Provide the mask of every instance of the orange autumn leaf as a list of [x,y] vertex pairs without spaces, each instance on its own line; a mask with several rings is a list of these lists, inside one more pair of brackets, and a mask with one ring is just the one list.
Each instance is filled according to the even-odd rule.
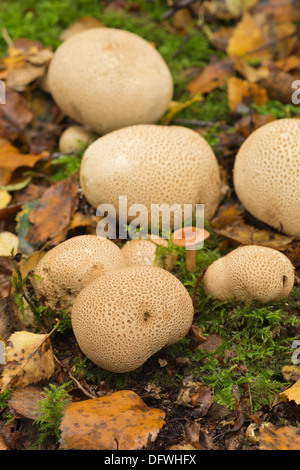
[[279,428],[277,428],[270,423],[269,425],[260,430],[259,435],[259,443],[260,441],[259,450],[299,450],[300,446],[300,430],[295,427],[291,426],[286,426]]
[[36,163],[40,160],[49,156],[49,151],[44,151],[38,155],[32,154],[23,154],[7,140],[0,137],[0,184],[3,185],[8,184],[10,180],[12,175],[15,170],[22,167],[26,167],[33,168]]
[[229,106],[231,111],[235,111],[238,105],[242,103],[252,104],[253,103],[259,106],[266,104],[268,100],[268,96],[266,90],[254,83],[251,83],[236,77],[230,77],[228,81],[228,94]]
[[266,41],[260,28],[256,23],[253,17],[248,13],[246,13],[241,20],[237,25],[229,41],[227,49],[227,53],[230,57],[234,58],[236,57],[245,56],[249,59],[254,58],[256,59],[261,58],[270,58],[270,53],[268,49],[259,49],[264,46]]
[[226,82],[227,78],[234,74],[234,70],[232,64],[227,60],[212,60],[208,65],[204,67],[200,73],[191,81],[187,88],[192,96],[197,94],[208,93]]
[[280,397],[282,401],[287,401],[285,400],[294,401],[299,405],[300,403],[300,378],[296,383],[286,390],[280,394]]
[[148,442],[154,441],[159,431],[165,422],[164,420],[165,414],[162,410],[154,408],[149,408],[135,392],[127,390],[123,390],[98,398],[75,402],[66,406],[60,427],[61,435],[60,443],[62,448],[66,450],[74,449],[79,450],[136,450],[147,446]]

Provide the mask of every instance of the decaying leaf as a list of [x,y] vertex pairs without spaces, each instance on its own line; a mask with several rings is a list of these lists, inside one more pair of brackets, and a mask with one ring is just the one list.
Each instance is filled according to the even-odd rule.
[[13,249],[15,254],[18,252],[19,245],[19,241],[17,236],[13,233],[9,232],[1,232],[0,235],[0,256],[10,256],[12,252]]
[[[13,90],[6,86],[6,103],[0,105],[0,129],[1,137],[5,138],[14,139],[26,128],[33,118],[33,113],[30,108],[25,98],[19,93]],[[6,183],[0,183],[1,185]]]
[[231,62],[225,59],[223,60],[213,60],[192,80],[188,86],[188,89],[191,95],[193,96],[198,93],[208,93],[216,88],[221,85],[225,84],[228,77],[232,76],[234,73],[234,69]]
[[299,450],[300,446],[300,430],[295,427],[291,426],[286,426],[279,428],[277,428],[270,423],[269,425],[260,430],[259,435],[259,443],[260,441],[259,450]]
[[18,386],[24,387],[30,384],[36,383],[44,379],[49,379],[54,371],[54,360],[49,337],[51,334],[37,334],[26,331],[17,331],[9,337],[6,349],[6,363],[0,380],[1,390],[2,394],[6,390],[13,387]]
[[249,13],[246,13],[236,27],[229,41],[227,49],[227,54],[233,58],[241,56],[247,56],[247,59],[254,58],[256,59],[261,58],[270,58],[270,51],[266,48],[261,49],[265,44],[265,39],[262,31],[253,18]]
[[252,244],[266,246],[282,251],[286,249],[289,244],[293,241],[293,237],[278,233],[272,230],[262,229],[246,224],[243,218],[243,210],[237,205],[235,204],[228,207],[221,207],[220,210],[219,215],[212,220],[211,227],[217,234],[230,239],[236,242],[244,245],[248,245]]
[[268,100],[268,96],[266,90],[255,83],[251,83],[236,77],[230,77],[228,81],[228,94],[229,106],[232,111],[236,111],[237,107],[242,103],[249,105],[253,103],[259,106],[266,104]]
[[36,163],[42,159],[46,158],[50,155],[48,151],[44,151],[41,153],[36,155],[32,154],[23,154],[14,146],[7,140],[0,137],[0,184],[3,185],[9,183],[13,173],[15,170],[22,167],[33,168]]
[[286,400],[292,401],[292,400],[296,402],[299,406],[300,402],[300,378],[295,384],[280,394],[280,397],[282,401],[288,401]]
[[156,439],[158,432],[165,423],[164,418],[165,414],[162,410],[148,407],[134,391],[122,390],[99,398],[75,402],[66,406],[60,428],[61,432],[61,448],[68,450],[72,449],[81,450],[135,450],[140,449]]
[[13,390],[10,399],[8,403],[9,408],[20,415],[29,419],[34,420],[38,418],[38,412],[36,404],[43,399],[43,388],[35,385],[29,385],[23,388],[17,388]]
[[26,238],[29,243],[33,246],[40,246],[48,240],[56,238],[57,242],[61,241],[65,235],[64,232],[68,226],[69,222],[77,207],[78,203],[78,184],[74,178],[70,177],[62,181],[57,182],[47,189],[45,191],[37,207],[32,210],[29,215],[29,220],[32,224],[29,229]]
[[75,34],[76,34],[82,31],[92,28],[100,27],[104,27],[104,24],[102,22],[95,18],[90,16],[84,16],[86,17],[79,18],[74,22],[65,30],[61,33],[59,37],[61,41],[64,41]]
[[4,208],[9,204],[11,200],[11,195],[7,192],[9,191],[4,190],[0,190],[0,210]]

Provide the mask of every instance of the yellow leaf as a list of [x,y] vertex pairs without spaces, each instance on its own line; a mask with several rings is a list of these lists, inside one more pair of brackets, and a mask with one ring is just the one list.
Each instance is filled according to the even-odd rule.
[[300,378],[294,385],[286,390],[280,394],[280,397],[282,401],[288,401],[286,400],[292,401],[292,400],[296,402],[299,406],[300,402]]
[[261,30],[256,24],[252,16],[248,13],[246,13],[238,24],[233,33],[229,41],[227,49],[227,53],[230,57],[243,56],[247,56],[248,59],[253,58],[270,58],[270,53],[268,49],[264,49],[257,51],[255,51],[265,45],[265,39]]
[[0,235],[0,256],[10,256],[13,249],[15,253],[17,253],[19,246],[19,242],[18,237],[14,234],[10,232],[1,232]]
[[49,337],[51,334],[36,334],[26,331],[17,331],[11,335],[7,342],[6,353],[6,363],[0,380],[1,392],[18,385],[24,387],[30,384],[39,382],[44,379],[49,379],[54,371],[54,360]]
[[4,190],[0,190],[0,209],[4,209],[8,205],[11,200],[11,195],[7,192],[9,191]]
[[203,101],[203,97],[201,95],[197,94],[190,99],[184,102],[179,102],[171,101],[169,105],[169,108],[166,114],[161,120],[161,124],[168,125],[176,115],[184,109],[185,109],[196,102],[201,101]]
[[232,111],[235,111],[238,105],[242,103],[252,104],[253,103],[259,106],[266,104],[268,100],[268,96],[266,90],[254,83],[251,83],[236,77],[230,77],[228,81],[228,94],[229,106]]
[[258,0],[225,0],[225,3],[227,8],[232,15],[236,18],[247,12],[251,8],[256,4],[257,4]]
[[61,432],[61,447],[66,450],[74,449],[79,450],[136,450],[148,445],[148,442],[154,441],[160,429],[165,423],[164,419],[165,414],[162,410],[148,407],[137,394],[132,391],[126,390],[123,390],[98,398],[80,401],[72,403],[66,406],[60,428]]

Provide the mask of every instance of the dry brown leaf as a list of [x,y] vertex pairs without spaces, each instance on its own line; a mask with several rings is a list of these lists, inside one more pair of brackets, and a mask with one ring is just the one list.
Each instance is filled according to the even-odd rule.
[[79,18],[60,34],[59,39],[62,41],[64,41],[75,34],[76,34],[82,31],[92,28],[100,27],[104,27],[105,25],[100,21],[93,17],[89,16],[84,16],[86,17]]
[[[0,134],[2,138],[15,139],[27,126],[31,122],[33,118],[33,114],[25,98],[19,93],[13,90],[6,86],[6,103],[0,105]],[[0,184],[6,184],[0,182]]]
[[6,390],[12,387],[19,386],[24,387],[30,384],[36,383],[44,379],[49,379],[54,371],[54,362],[53,355],[49,338],[50,334],[36,334],[26,331],[17,331],[9,337],[6,349],[6,363],[0,380],[1,390],[2,394]]
[[49,157],[49,152],[45,151],[37,155],[31,154],[23,154],[7,140],[0,137],[0,184],[4,185],[5,184],[9,183],[13,173],[16,169],[23,167],[28,167],[33,168],[36,163],[42,159]]
[[164,420],[165,414],[162,410],[154,408],[149,408],[136,393],[128,390],[122,390],[106,396],[94,399],[86,400],[70,404],[66,406],[60,427],[61,433],[61,448],[68,450],[72,449],[81,450],[136,450],[140,449],[156,439],[159,431],[165,422]]
[[234,69],[231,62],[225,59],[223,60],[216,60],[214,59],[191,81],[187,88],[191,95],[193,96],[197,94],[208,93],[226,82],[227,78],[235,74]]
[[295,427],[291,426],[286,426],[279,428],[277,428],[270,423],[259,431],[259,443],[260,441],[259,450],[299,450],[300,446],[300,430]]
[[229,41],[227,49],[227,54],[233,58],[242,56],[246,56],[247,59],[254,58],[270,58],[270,52],[268,49],[264,49],[260,50],[265,44],[265,39],[261,30],[257,25],[253,17],[248,13],[246,13],[236,27]]
[[56,242],[61,241],[65,235],[65,232],[72,216],[77,208],[78,202],[78,182],[71,177],[54,184],[46,190],[41,198],[38,206],[30,212],[29,221],[33,224],[29,229],[26,238],[32,246],[39,246],[49,240],[56,238]]
[[280,397],[282,401],[288,401],[286,400],[292,401],[292,400],[296,402],[299,406],[300,402],[300,378],[294,385],[286,390],[280,394]]
[[300,69],[300,57],[293,55],[289,55],[291,56],[286,57],[283,59],[277,60],[275,63],[276,67],[286,72],[288,72],[295,69]]
[[29,385],[24,388],[18,388],[12,391],[12,393],[8,403],[9,408],[20,415],[29,419],[33,420],[37,419],[38,415],[38,411],[36,405],[39,401],[43,399],[43,388],[33,385]]
[[228,94],[229,106],[232,111],[236,111],[236,109],[242,102],[249,105],[253,103],[259,106],[266,104],[268,100],[268,96],[266,90],[254,83],[251,83],[236,77],[230,77],[228,81]]

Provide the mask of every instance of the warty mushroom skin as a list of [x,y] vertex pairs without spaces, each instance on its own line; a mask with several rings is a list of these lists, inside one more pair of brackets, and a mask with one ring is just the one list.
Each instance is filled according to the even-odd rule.
[[234,188],[239,199],[246,210],[259,220],[286,234],[300,237],[300,121],[295,118],[287,118],[274,121],[264,125],[256,130],[245,140],[237,154],[234,165]]
[[140,238],[129,240],[125,243],[121,250],[125,258],[128,265],[155,265],[170,271],[174,268],[177,258],[176,252],[163,254],[161,258],[157,256],[157,250],[158,246],[168,247],[168,240],[161,237],[155,237],[148,234],[148,238]]
[[253,245],[238,247],[225,256],[217,260],[209,266],[204,275],[203,282],[203,287],[204,293],[208,296],[210,295],[218,299],[223,300],[230,298],[248,302],[253,301],[257,301],[262,303],[279,300],[288,297],[293,287],[295,277],[293,264],[290,261],[283,253],[268,247]]
[[44,299],[46,305],[56,308],[69,310],[79,292],[92,281],[98,277],[111,270],[118,269],[127,265],[119,247],[110,240],[93,235],[82,235],[74,237],[59,244],[46,253],[36,267],[33,285],[37,298]]
[[[213,217],[220,200],[220,175],[218,163],[215,154],[205,139],[193,130],[178,126],[146,125],[137,125],[117,130],[99,138],[88,147],[83,156],[80,169],[80,182],[83,193],[90,204],[96,208],[102,204],[111,204],[119,215],[119,197],[126,196],[129,207],[135,204],[142,204],[147,208],[149,226],[151,221],[151,206],[164,204],[169,207],[176,204],[180,206],[183,214],[184,204],[192,204],[195,213],[196,204],[204,204],[205,219],[209,220]],[[171,212],[171,230],[173,221]],[[128,222],[133,218],[128,217]]]
[[173,80],[167,65],[157,50],[148,42],[134,33],[122,30],[110,28],[93,28],[76,34],[69,38],[59,46],[54,55],[49,66],[48,77],[49,88],[54,99],[64,113],[90,130],[102,135],[117,129],[134,124],[145,123],[155,123],[160,119],[167,109],[173,94]]
[[154,266],[130,266],[107,274],[97,279],[80,292],[74,303],[71,316],[73,330],[77,341],[83,353],[93,362],[100,367],[113,372],[122,373],[132,371],[144,364],[148,358],[166,346],[175,343],[185,336],[191,327],[194,311],[192,300],[188,292],[181,282],[173,275],[164,269]]

